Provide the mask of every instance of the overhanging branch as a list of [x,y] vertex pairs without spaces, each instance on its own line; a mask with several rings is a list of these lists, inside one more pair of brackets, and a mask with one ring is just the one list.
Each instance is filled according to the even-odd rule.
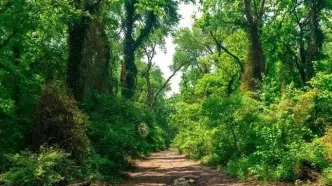
[[158,96],[159,96],[163,89],[165,89],[169,82],[176,74],[184,65],[185,64],[181,65],[173,71],[173,72],[164,83],[159,89],[155,95],[154,94],[153,101],[151,103],[150,108],[150,110],[153,106]]
[[134,50],[135,50],[140,47],[143,41],[148,37],[151,32],[153,28],[156,23],[156,18],[155,14],[151,11],[148,12],[146,23],[145,26],[141,31],[139,35],[135,41],[134,44]]
[[244,68],[242,63],[240,59],[236,55],[231,52],[225,47],[221,44],[219,40],[215,37],[211,30],[210,29],[210,34],[213,39],[216,43],[217,47],[219,47],[234,59],[235,59],[235,60],[239,66],[242,73],[243,71],[244,73]]

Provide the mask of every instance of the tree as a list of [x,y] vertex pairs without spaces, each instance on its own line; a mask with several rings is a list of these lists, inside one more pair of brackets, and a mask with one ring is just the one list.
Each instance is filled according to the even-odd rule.
[[126,13],[125,17],[124,26],[124,72],[122,78],[122,95],[127,98],[131,98],[134,94],[135,90],[137,74],[138,72],[135,63],[135,52],[142,46],[144,41],[148,38],[155,28],[161,28],[165,34],[170,30],[172,26],[176,24],[179,20],[177,10],[177,2],[172,0],[166,1],[154,1],[152,2],[148,1],[126,0],[124,4],[124,8]]
[[228,27],[227,29],[231,30],[242,29],[247,33],[247,37],[249,42],[248,45],[247,56],[245,62],[245,66],[243,71],[242,80],[242,84],[241,86],[243,91],[255,91],[258,89],[264,73],[265,71],[265,60],[264,53],[262,45],[262,32],[267,9],[267,2],[264,0],[253,1],[251,0],[227,0],[223,1],[206,1],[203,6],[204,6],[204,17],[206,20],[206,26],[212,29],[223,25]]
[[111,58],[111,50],[102,15],[102,12],[106,2],[100,1],[96,1],[92,2],[88,1],[75,1],[75,7],[79,10],[88,12],[89,15],[82,14],[80,18],[74,23],[69,23],[69,54],[67,72],[67,86],[74,96],[77,101],[82,101],[92,89],[100,93],[105,92],[109,71],[109,66]]
[[287,51],[291,53],[295,58],[295,64],[298,71],[299,71],[302,82],[305,86],[309,80],[311,80],[315,73],[314,70],[314,61],[322,59],[322,48],[324,36],[320,26],[322,10],[324,9],[325,1],[305,1],[301,2],[295,2],[291,7],[294,14],[290,15],[294,23],[299,29],[298,31],[295,31],[296,42],[298,42],[298,47],[294,50],[292,46],[287,45]]

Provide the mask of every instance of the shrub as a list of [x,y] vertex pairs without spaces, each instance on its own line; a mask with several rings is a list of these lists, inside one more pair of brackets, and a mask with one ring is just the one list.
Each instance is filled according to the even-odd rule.
[[88,141],[85,133],[87,120],[86,115],[78,108],[76,103],[72,97],[67,95],[63,88],[56,83],[47,83],[43,89],[39,104],[37,105],[35,123],[33,133],[33,145],[34,149],[38,149],[41,145],[56,146],[71,154],[74,159],[78,162],[81,161],[83,155],[87,153],[88,149]]
[[98,154],[93,151],[91,151],[91,153],[84,159],[81,170],[81,177],[92,181],[96,181],[105,180],[110,182],[114,182],[120,178],[122,174],[120,170],[122,170],[121,164],[113,162],[111,159],[106,156],[102,156]]
[[127,168],[132,166],[130,159],[139,157],[146,156],[152,151],[161,149],[165,147],[165,142],[163,138],[163,131],[155,124],[153,116],[148,110],[143,107],[128,100],[110,95],[96,95],[86,102],[84,106],[90,121],[87,132],[94,155],[90,156],[88,162],[91,170],[95,170],[96,174],[101,175],[101,178],[111,181],[121,177],[121,172]]
[[235,176],[239,178],[243,179],[247,176],[249,167],[249,163],[247,158],[240,158],[238,159],[230,160],[227,164],[226,173],[228,173],[230,175]]
[[332,185],[332,167],[330,167],[328,168],[324,170],[323,169],[322,176],[320,178],[320,183],[323,185]]
[[172,122],[179,132],[175,139],[174,144],[181,151],[194,158],[201,159],[203,163],[210,163],[223,166],[228,174],[242,178],[253,177],[260,179],[278,181],[278,180],[293,181],[300,179],[316,181],[322,173],[321,180],[328,183],[332,156],[332,145],[331,130],[327,130],[331,120],[329,113],[331,109],[330,76],[318,77],[314,81],[320,82],[313,82],[314,88],[306,91],[295,89],[290,86],[282,93],[281,97],[266,102],[266,99],[256,100],[246,95],[236,93],[228,97],[210,96],[197,103],[184,103],[178,104],[176,113],[172,118]]
[[74,163],[68,159],[69,154],[67,154],[60,150],[53,148],[41,148],[41,151],[38,153],[33,153],[29,151],[24,151],[20,153],[12,155],[6,155],[12,164],[11,168],[0,176],[0,181],[1,181],[9,185],[24,185],[28,186],[41,185],[47,186],[52,185],[56,183],[63,182],[67,182],[71,180],[71,175],[74,175]]

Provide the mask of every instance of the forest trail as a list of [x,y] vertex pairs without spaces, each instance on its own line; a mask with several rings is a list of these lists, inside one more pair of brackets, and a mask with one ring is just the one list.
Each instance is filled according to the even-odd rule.
[[200,165],[199,163],[191,160],[186,159],[184,155],[180,155],[176,150],[172,149],[170,150],[154,153],[147,159],[141,161],[137,163],[137,168],[127,174],[129,174],[129,179],[124,183],[119,184],[116,186],[167,186],[173,184],[174,180],[186,176],[192,176],[197,177],[197,181],[199,186],[239,186],[252,185],[254,184],[242,183],[236,180],[227,176],[223,173],[215,170],[209,167]]

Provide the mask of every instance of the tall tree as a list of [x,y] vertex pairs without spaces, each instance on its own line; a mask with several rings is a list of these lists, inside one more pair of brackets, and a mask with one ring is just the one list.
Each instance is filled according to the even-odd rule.
[[262,79],[262,76],[265,71],[265,60],[264,53],[262,45],[262,31],[264,23],[264,16],[266,16],[266,0],[260,0],[256,1],[254,0],[226,0],[222,1],[208,1],[204,3],[204,16],[207,27],[213,29],[224,26],[231,32],[237,29],[243,29],[247,33],[247,37],[249,41],[248,45],[247,56],[245,62],[242,78],[241,86],[243,91],[256,91],[259,87],[259,85]]
[[124,68],[121,79],[122,79],[122,95],[127,98],[131,98],[134,94],[135,90],[137,74],[138,73],[137,68],[135,64],[135,52],[141,47],[143,43],[149,36],[155,28],[160,28],[166,33],[170,30],[173,25],[177,23],[179,19],[177,12],[177,2],[172,0],[164,1],[160,0],[151,2],[149,1],[126,0],[124,4],[124,8],[126,13],[125,17],[124,26]]
[[[274,20],[275,24],[271,24],[270,30],[280,30],[277,32],[273,32],[268,35],[269,39],[268,40],[274,44],[273,50],[268,54],[271,56],[275,56],[274,52],[277,51],[277,58],[281,59],[286,67],[284,70],[287,71],[291,68],[295,69],[296,73],[295,74],[298,78],[300,80],[298,84],[301,86],[306,85],[311,80],[315,73],[314,64],[315,61],[319,62],[325,58],[322,49],[324,41],[324,35],[321,24],[326,25],[327,21],[323,19],[324,10],[328,8],[328,3],[325,1],[310,1],[295,1],[285,2],[283,6],[279,6],[280,11],[286,12],[282,16],[278,17]],[[288,75],[292,75],[295,73],[291,73]],[[276,38],[271,40],[272,37]]]
[[82,101],[87,94],[93,90],[102,93],[105,89],[111,56],[110,46],[103,21],[102,13],[105,1],[75,1],[75,7],[80,10],[88,12],[88,15],[82,14],[79,20],[69,25],[69,54],[67,72],[67,86],[77,101]]
[[245,23],[246,27],[245,28],[247,32],[248,36],[250,42],[246,61],[246,65],[243,77],[241,86],[244,91],[253,91],[257,90],[262,79],[262,76],[265,70],[265,59],[263,50],[262,46],[261,35],[263,23],[263,18],[265,11],[265,0],[254,1],[250,0],[244,0]]

